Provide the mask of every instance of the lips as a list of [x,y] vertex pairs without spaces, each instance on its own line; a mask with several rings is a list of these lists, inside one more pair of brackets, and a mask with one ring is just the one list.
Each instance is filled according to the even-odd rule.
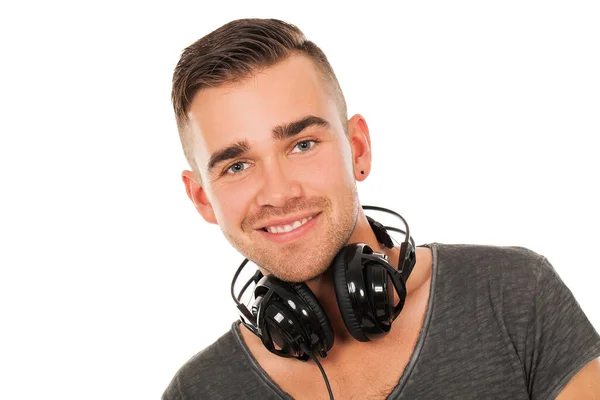
[[267,231],[274,234],[283,233],[287,233],[292,231],[298,228],[306,223],[311,220],[314,216],[308,216],[310,217],[305,217],[288,224],[273,225],[262,228]]
[[320,219],[320,213],[316,214],[316,215],[288,220],[283,223],[278,222],[275,224],[271,224],[257,230],[265,239],[278,243],[284,243],[296,240],[303,236],[313,228],[314,228]]

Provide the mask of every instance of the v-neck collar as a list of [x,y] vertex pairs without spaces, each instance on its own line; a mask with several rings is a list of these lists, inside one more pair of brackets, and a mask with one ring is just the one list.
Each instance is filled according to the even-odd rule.
[[[407,382],[418,360],[426,339],[433,311],[434,300],[438,271],[438,248],[437,243],[432,243],[419,246],[430,248],[432,252],[432,272],[429,297],[426,311],[421,329],[414,349],[409,361],[404,370],[398,383],[387,397],[386,399],[394,399],[399,397]],[[242,338],[239,328],[240,320],[233,322],[231,329],[237,341],[255,370],[256,373],[267,386],[284,399],[294,399],[282,390],[280,386],[272,380],[263,368],[259,364]]]

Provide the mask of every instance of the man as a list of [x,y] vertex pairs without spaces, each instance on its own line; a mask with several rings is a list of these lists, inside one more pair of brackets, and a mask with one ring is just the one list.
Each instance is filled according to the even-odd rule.
[[[187,194],[206,222],[217,224],[234,247],[268,274],[287,282],[305,282],[322,308],[332,328],[334,346],[320,362],[334,398],[391,398],[396,399],[429,398],[600,398],[600,338],[546,258],[522,248],[432,244],[416,248],[416,262],[407,284],[405,304],[388,335],[362,343],[352,338],[340,309],[330,265],[340,250],[350,243],[365,243],[396,266],[400,250],[383,246],[370,225],[358,199],[356,182],[368,178],[371,167],[370,131],[361,114],[347,118],[346,103],[333,71],[322,51],[294,26],[280,21],[252,19],[229,22],[185,49],[174,73],[172,98],[183,148],[192,170],[182,172]],[[277,398],[324,399],[330,397],[320,369],[313,363],[274,355],[245,325],[236,323],[226,335],[191,359],[177,372],[162,399],[223,398]]]

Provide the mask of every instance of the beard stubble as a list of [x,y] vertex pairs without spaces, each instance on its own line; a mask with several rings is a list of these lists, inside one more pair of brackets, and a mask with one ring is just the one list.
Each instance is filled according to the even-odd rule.
[[[243,255],[251,261],[283,281],[290,282],[306,282],[317,278],[327,270],[338,251],[347,243],[355,228],[358,216],[358,198],[355,187],[348,195],[347,201],[340,203],[340,210],[334,210],[331,201],[325,197],[305,198],[293,198],[281,208],[276,208],[271,206],[263,207],[259,212],[244,219],[241,224],[246,240],[225,231],[223,232],[228,241]],[[296,214],[308,210],[320,211],[318,225],[303,237],[290,243],[277,244],[268,241],[255,229],[257,221],[263,221],[273,218],[282,218],[292,214]]]

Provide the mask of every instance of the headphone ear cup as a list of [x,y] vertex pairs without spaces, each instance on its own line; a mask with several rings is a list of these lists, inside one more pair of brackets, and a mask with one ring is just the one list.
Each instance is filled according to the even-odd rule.
[[357,340],[363,342],[369,341],[369,338],[364,334],[358,321],[355,316],[354,310],[352,304],[349,293],[346,275],[347,270],[346,257],[347,248],[343,247],[337,254],[332,264],[333,274],[333,281],[339,309],[344,322],[350,334]]
[[[264,311],[265,317],[262,322],[264,323],[261,339],[267,348],[271,348],[281,355],[293,356],[298,358],[303,352],[296,338],[302,335],[299,331],[301,324],[289,310],[276,303],[267,306],[267,309]],[[283,318],[277,318],[277,316],[283,316]]]
[[333,346],[334,340],[334,334],[329,320],[325,312],[315,296],[305,283],[290,283],[290,285],[314,313],[316,318],[319,322],[326,346],[325,351],[329,351]]
[[[369,301],[373,308],[374,316],[381,324],[391,324],[392,320],[393,302],[393,286],[387,272],[383,266],[375,264],[372,264],[367,266],[364,274],[365,278],[366,291],[369,299]],[[381,290],[377,290],[374,288],[381,288]]]

